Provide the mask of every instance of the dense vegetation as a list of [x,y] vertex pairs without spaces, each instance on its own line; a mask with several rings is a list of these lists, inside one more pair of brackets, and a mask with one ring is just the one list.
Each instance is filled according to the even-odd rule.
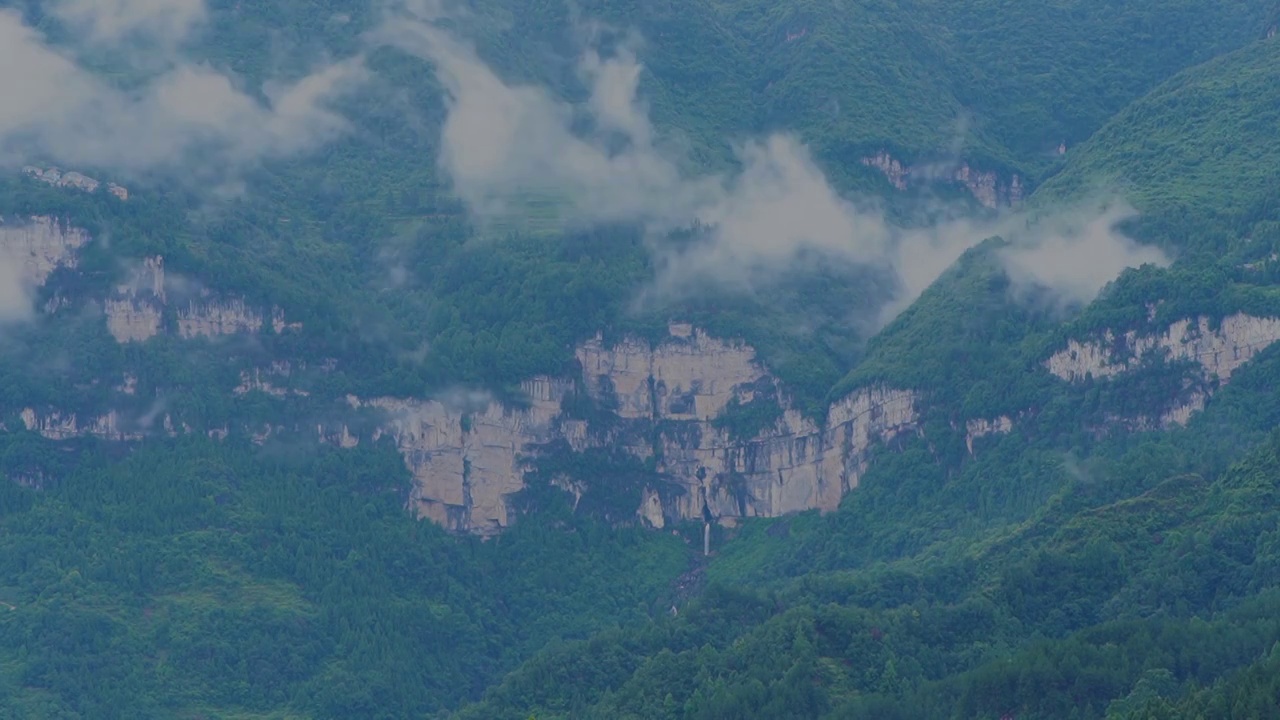
[[[497,230],[475,223],[435,162],[446,104],[428,64],[383,46],[368,54],[373,80],[342,105],[355,130],[315,154],[251,166],[242,196],[212,201],[204,189],[157,174],[129,177],[131,200],[52,188],[15,174],[0,179],[0,217],[55,214],[94,234],[77,267],[58,270],[33,302],[57,311],[6,329],[0,349],[0,538],[0,715],[23,718],[757,717],[1168,718],[1265,716],[1280,704],[1280,487],[1280,353],[1273,347],[1239,370],[1186,429],[1146,433],[1144,423],[1204,384],[1186,363],[1154,362],[1124,377],[1072,386],[1045,374],[1040,363],[1066,340],[1110,329],[1154,330],[1187,316],[1280,315],[1280,190],[1275,139],[1280,41],[1263,39],[1280,14],[1271,0],[1003,2],[763,0],[472,2],[462,25],[501,76],[582,100],[586,91],[574,67],[590,18],[640,32],[641,92],[658,127],[700,172],[733,167],[735,141],[774,129],[799,133],[840,192],[879,193],[887,215],[907,222],[928,214],[941,187],[897,193],[861,158],[883,149],[904,160],[1022,174],[1043,205],[1112,184],[1145,213],[1130,229],[1176,256],[1173,267],[1130,269],[1085,308],[1014,293],[995,237],[972,249],[883,331],[867,318],[895,288],[879,270],[820,258],[747,290],[702,290],[638,310],[634,300],[656,271],[651,238],[635,225],[563,227],[554,208],[529,203]],[[530,468],[515,527],[495,540],[454,537],[404,512],[409,477],[389,442],[339,452],[316,445],[311,427],[340,413],[344,394],[425,396],[458,386],[482,388],[515,402],[520,381],[536,374],[573,375],[573,345],[600,332],[659,337],[672,317],[751,343],[802,409],[817,418],[831,399],[881,381],[923,394],[923,430],[881,452],[839,510],[714,528],[715,557],[700,558],[701,527],[643,531],[631,520],[653,466],[620,451],[549,452]],[[377,3],[358,1],[245,3],[221,0],[183,51],[254,83],[302,74],[317,60],[365,48],[362,34],[381,20]],[[140,258],[161,254],[173,284],[167,315],[201,290],[284,310],[301,331],[186,342],[169,334],[122,346],[107,334],[98,306]],[[193,435],[128,444],[49,440],[21,430],[23,407],[122,415],[133,429],[166,412],[198,429]],[[734,439],[753,438],[783,410],[764,392],[714,421]],[[232,395],[243,370],[291,361],[290,384],[309,396]],[[266,424],[293,429],[260,446],[237,434],[215,442],[206,429]],[[966,443],[966,419],[1016,416],[1013,433]],[[75,39],[35,2],[7,2],[58,43]],[[92,59],[122,82],[135,80],[127,55]],[[569,408],[605,431],[601,407]],[[555,487],[565,477],[587,488],[576,501]],[[127,374],[138,380],[133,395],[114,390]],[[105,179],[113,168],[80,168]]]

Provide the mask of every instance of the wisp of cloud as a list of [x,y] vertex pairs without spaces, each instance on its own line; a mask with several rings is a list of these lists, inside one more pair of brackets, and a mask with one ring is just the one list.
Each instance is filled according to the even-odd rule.
[[[504,215],[526,195],[560,198],[565,224],[632,222],[649,227],[660,270],[648,295],[666,296],[710,285],[756,288],[794,267],[798,258],[818,255],[893,268],[901,291],[884,305],[877,324],[885,324],[908,305],[968,248],[995,234],[1014,241],[1002,258],[1017,287],[1040,286],[1073,302],[1086,301],[1127,266],[1169,262],[1158,250],[1139,246],[1116,229],[1128,206],[1118,203],[1061,210],[1048,220],[1028,224],[1026,215],[1008,212],[993,220],[958,217],[924,229],[895,228],[878,208],[842,199],[800,141],[794,135],[778,134],[738,145],[739,170],[731,174],[691,175],[681,171],[683,159],[661,145],[638,93],[643,67],[627,44],[608,58],[589,48],[580,61],[580,73],[591,91],[587,102],[575,108],[540,86],[509,84],[480,59],[472,47],[432,22],[442,13],[438,3],[397,14],[376,36],[432,63],[449,97],[438,164],[480,222]],[[708,228],[699,242],[675,247],[658,241],[666,231],[695,224]],[[590,131],[579,130],[584,115]]]
[[[157,171],[205,185],[226,182],[258,161],[308,151],[334,139],[347,127],[347,120],[330,108],[328,102],[357,86],[367,72],[359,55],[325,66],[294,84],[269,88],[267,103],[255,99],[231,76],[173,52],[164,71],[130,90],[116,87],[78,64],[73,48],[53,46],[14,10],[0,10],[0,115],[0,164],[46,160],[72,167],[102,167],[123,178]],[[200,0],[61,0],[52,10],[74,30],[82,43],[126,43],[138,35],[180,39],[206,16]]]

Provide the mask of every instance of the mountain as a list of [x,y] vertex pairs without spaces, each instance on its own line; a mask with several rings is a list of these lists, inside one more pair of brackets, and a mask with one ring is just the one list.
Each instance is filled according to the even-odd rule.
[[3,4],[0,133],[0,408],[1,532],[0,703],[12,717],[1189,717],[1270,707],[1276,641],[1276,340],[1280,341],[1273,126],[1278,8],[1272,2],[786,2],[386,3],[80,2]]

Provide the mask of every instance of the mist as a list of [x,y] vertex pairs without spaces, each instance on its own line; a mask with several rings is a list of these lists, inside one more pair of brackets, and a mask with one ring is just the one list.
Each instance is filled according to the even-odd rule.
[[[842,197],[798,135],[787,132],[737,140],[733,147],[738,165],[730,172],[697,172],[687,152],[653,125],[641,89],[645,73],[639,39],[626,35],[606,51],[590,44],[578,58],[577,73],[588,93],[583,103],[570,104],[544,86],[508,82],[480,58],[470,41],[435,24],[445,14],[439,3],[422,0],[400,4],[368,38],[367,51],[389,44],[428,61],[445,92],[447,111],[436,162],[478,225],[499,223],[522,211],[530,200],[552,201],[565,228],[621,223],[643,226],[659,272],[638,295],[654,304],[709,290],[763,291],[816,259],[879,268],[894,277],[898,291],[884,300],[871,324],[881,327],[902,311],[966,250],[994,234],[1016,239],[1001,255],[1017,289],[1043,288],[1068,303],[1086,302],[1123,269],[1146,262],[1167,263],[1165,256],[1122,235],[1116,225],[1133,212],[1119,199],[1055,210],[1053,222],[1032,223],[1017,211],[981,219],[955,213],[927,228],[897,228],[873,199]],[[352,129],[331,103],[362,86],[369,76],[362,54],[324,64],[296,83],[267,83],[260,94],[229,73],[191,59],[181,48],[208,20],[203,0],[59,0],[50,7],[75,40],[55,45],[13,10],[0,10],[0,142],[0,164],[50,161],[71,169],[108,168],[117,179],[161,173],[200,185],[227,186],[259,162],[314,151]],[[81,64],[79,50],[130,47],[151,46],[164,67],[125,87],[108,83]],[[959,153],[969,124],[959,117],[948,154]],[[699,228],[694,242],[670,242],[671,231]],[[594,39],[610,32],[594,26]]]
[[[951,218],[927,228],[896,228],[874,201],[842,197],[796,134],[779,133],[740,142],[734,148],[739,167],[728,173],[691,174],[687,157],[662,142],[639,91],[645,70],[632,41],[622,43],[609,55],[589,46],[579,59],[578,72],[590,94],[584,102],[572,106],[545,87],[509,83],[482,61],[471,44],[432,23],[441,13],[439,5],[420,3],[395,15],[375,35],[377,41],[389,43],[430,62],[446,92],[447,109],[438,164],[479,224],[502,220],[529,197],[555,198],[560,204],[560,221],[567,226],[623,222],[645,226],[659,274],[641,296],[661,300],[714,287],[759,291],[815,257],[884,268],[896,277],[898,291],[884,302],[874,323],[882,327],[907,307],[965,251],[985,239],[999,234],[1013,243],[1000,254],[1016,289],[1040,288],[1068,303],[1086,302],[1126,267],[1169,261],[1157,250],[1139,245],[1116,228],[1133,211],[1118,198],[1040,212],[1035,223],[1027,213],[1008,210],[991,219],[947,213]],[[702,228],[697,242],[676,244],[664,240],[673,229]],[[951,151],[959,151],[967,125],[961,117]]]
[[[206,18],[204,3],[196,0],[63,0],[52,5],[51,14],[63,21],[73,40],[56,46],[14,10],[0,10],[0,95],[7,99],[0,106],[0,165],[50,161],[70,169],[107,168],[116,178],[134,178],[156,172],[198,184],[219,184],[234,181],[235,175],[261,161],[307,152],[335,139],[348,128],[347,120],[331,108],[330,102],[357,87],[367,72],[359,55],[323,65],[297,82],[265,85],[262,100],[236,76],[186,57],[178,47]],[[149,41],[159,54],[134,71],[127,87],[111,84],[82,65],[78,53],[103,47],[122,49],[126,54]]]

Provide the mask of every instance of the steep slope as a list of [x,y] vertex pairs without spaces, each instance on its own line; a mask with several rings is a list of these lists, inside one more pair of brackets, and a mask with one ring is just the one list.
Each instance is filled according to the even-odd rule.
[[[1280,420],[1274,208],[1262,197],[1221,206],[1246,220],[1252,243],[1175,234],[1177,214],[1159,211],[1167,172],[1220,178],[1223,187],[1267,177],[1254,155],[1209,152],[1202,128],[1258,131],[1243,112],[1252,95],[1217,92],[1237,73],[1262,87],[1274,41],[1256,43],[1171,81],[1210,94],[1184,128],[1193,152],[1133,174],[1133,196],[1150,212],[1146,233],[1171,248],[1229,248],[1127,273],[1072,320],[1075,305],[1023,290],[995,239],[967,252],[903,314],[871,338],[894,282],[878,264],[809,254],[762,255],[767,284],[683,278],[695,292],[643,306],[656,277],[699,259],[679,252],[715,234],[700,227],[659,238],[641,221],[567,222],[562,187],[518,197],[515,221],[486,225],[438,160],[448,119],[447,73],[403,48],[367,45],[363,34],[382,19],[357,1],[215,4],[181,59],[206,59],[240,74],[231,87],[306,76],[312,65],[365,50],[370,81],[336,103],[351,125],[315,155],[256,158],[229,175],[178,174],[122,161],[0,179],[0,239],[12,314],[0,348],[1,683],[6,711],[26,715],[399,717],[459,708],[474,716],[1100,715],[1107,703],[1202,682],[1255,661],[1275,638],[1274,447],[1254,447]],[[914,180],[941,176],[989,207],[1014,201],[1058,163],[1057,147],[1085,138],[1107,115],[1187,64],[1262,34],[1267,3],[476,2],[459,22],[495,79],[535,99],[516,108],[581,119],[561,98],[590,102],[581,35],[628,45],[583,17],[639,30],[640,88],[665,141],[685,136],[675,186],[739,162],[728,146],[765,130],[792,130],[813,147],[836,187],[911,199]],[[834,221],[836,237],[877,235],[884,218],[801,204],[783,223],[748,214],[736,228],[768,249],[792,223]],[[1106,164],[1094,144],[1066,148],[1069,168],[1037,194],[1085,185]],[[85,54],[133,91],[155,70],[132,67],[126,52]],[[1157,126],[1146,114],[1124,113],[1105,130],[1126,143]],[[1221,197],[1186,202],[1186,228],[1212,227]],[[192,171],[219,168],[218,153],[175,153]],[[60,43],[76,39],[50,15],[33,19]],[[715,520],[713,558],[700,554],[704,512]],[[627,137],[589,148],[626,158]],[[1105,679],[1073,669],[1076,658],[1106,669]],[[802,198],[835,197],[822,178]],[[1192,647],[1200,666],[1168,660]]]
[[[1180,253],[1172,267],[1129,270],[1074,318],[1048,297],[1040,304],[1014,292],[996,240],[970,250],[906,312],[868,344],[864,359],[834,394],[872,381],[917,391],[921,431],[875,465],[836,513],[746,524],[707,566],[714,589],[661,623],[542,654],[511,675],[461,717],[705,717],[742,715],[827,717],[1160,717],[1272,707],[1267,676],[1280,635],[1273,618],[1277,595],[1274,495],[1280,327],[1275,282],[1275,209],[1263,198],[1272,177],[1274,139],[1248,121],[1255,99],[1270,106],[1274,43],[1265,39],[1177,78],[1125,112],[1072,155],[1066,170],[1040,190],[1042,201],[1118,177],[1145,214],[1141,231]],[[1176,150],[1127,167],[1124,160],[1147,136],[1162,137]],[[538,683],[550,673],[577,678],[607,656],[610,669],[585,682]],[[1214,152],[1215,143],[1253,142],[1254,153]],[[1170,96],[1193,103],[1190,115],[1170,114]],[[1256,82],[1255,94],[1229,92],[1231,84]],[[1221,198],[1224,189],[1240,187],[1243,197]]]
[[1254,233],[1256,223],[1274,220],[1280,178],[1274,170],[1278,157],[1271,133],[1277,122],[1277,60],[1280,56],[1280,43],[1272,36],[1178,75],[1117,115],[1090,140],[1073,150],[1065,167],[1040,190],[1048,199],[1087,189],[1089,184],[1113,185],[1152,218],[1152,232],[1166,234],[1172,242],[1189,249],[1219,250],[1238,247]]
[[[1078,511],[1070,508],[1091,492],[1081,485],[1064,490],[1054,507],[1010,536],[963,554],[848,572],[820,572],[767,592],[719,590],[633,637],[602,636],[594,643],[547,651],[459,717],[615,717],[619,716],[682,717],[749,712],[780,718],[800,708],[808,717],[1064,717],[1124,717],[1149,698],[1175,700],[1186,689],[1213,682],[1222,672],[1246,667],[1267,654],[1280,637],[1272,616],[1277,600],[1274,514],[1267,509],[1275,492],[1275,438],[1211,482],[1194,475],[1174,475],[1135,497]],[[535,677],[590,677],[590,681],[545,685]],[[1027,627],[1037,627],[1043,638],[1026,646],[1018,639]],[[612,657],[606,672],[583,673]],[[1193,655],[1204,662],[1179,662]]]

